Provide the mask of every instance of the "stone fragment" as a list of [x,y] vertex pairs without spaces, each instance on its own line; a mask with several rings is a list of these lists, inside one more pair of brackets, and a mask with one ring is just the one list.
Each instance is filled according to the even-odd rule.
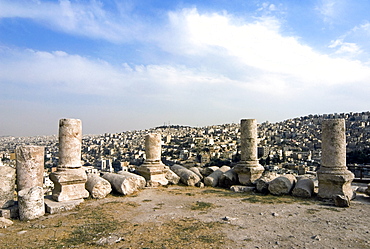
[[145,152],[146,158],[143,164],[136,168],[136,172],[145,178],[146,181],[150,181],[151,185],[157,185],[153,182],[157,182],[161,185],[167,185],[168,181],[165,176],[169,168],[163,164],[161,160],[161,135],[156,133],[152,133],[145,136]]
[[23,189],[28,188],[37,187],[35,186],[43,187],[44,165],[44,146],[36,146],[28,145],[26,146],[17,146],[16,151],[16,161],[17,183],[17,190],[20,191]]
[[203,179],[203,176],[200,172],[200,168],[196,167],[191,167],[188,169],[194,172],[194,173],[198,175],[200,179]]
[[225,188],[229,188],[233,185],[237,185],[239,183],[238,180],[238,176],[234,169],[231,169],[223,173],[219,179],[219,186]]
[[234,168],[234,169],[238,175],[239,182],[244,185],[254,185],[256,180],[261,177],[264,171],[264,167],[259,164],[257,154],[257,145],[258,141],[257,136],[257,123],[256,119],[242,119],[240,124],[241,136],[241,148],[240,146],[241,154],[241,160]]
[[268,189],[271,194],[276,195],[281,195],[290,194],[293,189],[296,182],[296,178],[295,176],[291,174],[287,174],[276,178],[269,183],[269,185]]
[[16,204],[12,206],[2,209],[0,209],[0,217],[3,217],[9,219],[15,219],[19,217],[19,210],[17,202],[16,203]]
[[201,174],[202,174],[203,177],[207,177],[208,176],[218,169],[220,168],[217,166],[210,166],[208,167],[204,167],[199,169]]
[[6,208],[10,206],[14,205],[14,195],[15,189],[16,173],[16,169],[12,167],[8,166],[0,166],[0,208]]
[[353,196],[353,191],[351,187],[352,180],[354,179],[353,173],[348,170],[346,164],[346,144],[345,119],[328,119],[322,121],[322,151],[321,164],[320,168],[317,172],[318,180],[318,197],[322,199],[332,199],[339,195],[347,196],[350,201]]
[[101,238],[97,241],[96,242],[95,241],[96,245],[101,246],[112,245],[121,241],[123,239],[119,236],[114,234],[112,234],[106,237]]
[[174,164],[170,169],[180,177],[180,181],[184,184],[190,186],[195,186],[198,182],[202,181],[201,180],[198,175],[186,168],[180,165]]
[[0,228],[6,228],[12,225],[13,225],[13,221],[10,220],[6,218],[2,217],[0,217]]
[[314,184],[313,180],[305,177],[301,177],[303,178],[299,178],[292,192],[292,195],[297,197],[310,198],[312,195],[314,191]]
[[44,199],[45,206],[46,210],[46,212],[52,214],[59,213],[71,210],[78,206],[79,205],[83,202],[84,202],[84,199],[71,200],[69,201],[58,202],[52,199],[52,196],[46,196]]
[[111,185],[108,181],[101,177],[97,175],[93,174],[88,174],[87,177],[87,182],[85,183],[85,187],[89,192],[92,198],[99,199],[105,198],[112,190]]
[[246,193],[250,193],[254,192],[255,188],[256,187],[250,186],[238,185],[234,185],[230,187],[230,190],[236,192],[240,193],[242,192]]
[[219,180],[223,173],[231,169],[230,168],[229,166],[222,166],[222,167],[215,171],[211,174],[208,176],[204,178],[204,182],[205,186],[210,186],[214,187],[218,186]]
[[335,206],[342,207],[349,207],[350,205],[350,200],[348,196],[340,195],[338,195],[334,197],[334,200]]
[[256,190],[261,193],[265,193],[265,194],[269,192],[268,189],[269,183],[273,180],[279,176],[275,173],[277,172],[271,172],[267,171],[263,173],[262,177],[261,177],[255,181],[256,186]]
[[36,219],[44,215],[45,213],[44,196],[42,187],[37,186],[30,188],[26,188],[18,192],[18,196],[19,216],[20,220],[31,220]]
[[87,176],[85,170],[81,168],[82,126],[81,120],[77,119],[61,119],[59,122],[59,159],[57,171],[50,174],[49,178],[54,184],[54,188],[52,194],[54,200],[59,201],[66,201],[86,198],[89,196],[89,192],[85,188],[85,183],[87,180]]
[[145,188],[146,184],[146,182],[145,178],[139,175],[123,171],[120,171],[120,174],[112,173],[105,173],[101,176],[105,179],[111,184],[112,188],[112,189],[121,194],[126,195],[130,195],[140,190],[141,189]]
[[165,176],[168,181],[168,185],[169,184],[177,185],[179,183],[180,179],[180,177],[175,173],[171,170],[169,170],[166,172],[166,176]]
[[370,196],[370,184],[368,184],[368,186],[366,190],[365,191],[366,194]]

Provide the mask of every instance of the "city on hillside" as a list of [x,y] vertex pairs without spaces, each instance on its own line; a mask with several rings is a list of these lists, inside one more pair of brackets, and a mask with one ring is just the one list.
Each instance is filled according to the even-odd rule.
[[[132,170],[143,162],[145,158],[144,136],[149,133],[159,133],[162,137],[162,161],[167,165],[179,164],[187,167],[198,166],[202,167],[209,166],[235,165],[240,159],[240,124],[235,123],[200,127],[193,127],[177,125],[166,125],[154,128],[143,130],[128,131],[114,134],[108,133],[100,135],[84,135],[82,145],[82,165],[86,166],[88,170],[115,172],[122,170]],[[276,123],[265,122],[258,124],[258,153],[260,164],[264,166],[266,170],[282,173],[307,174],[314,174],[320,165],[321,155],[321,123],[323,119],[342,118],[346,119],[347,164],[350,170],[355,173],[356,178],[365,178],[370,176],[370,112],[363,112],[359,113],[348,113],[316,115],[312,115],[291,119]],[[39,145],[45,147],[45,175],[55,170],[58,163],[58,138],[56,134],[52,136],[20,137],[0,137],[0,165],[15,166],[15,149],[17,145]]]

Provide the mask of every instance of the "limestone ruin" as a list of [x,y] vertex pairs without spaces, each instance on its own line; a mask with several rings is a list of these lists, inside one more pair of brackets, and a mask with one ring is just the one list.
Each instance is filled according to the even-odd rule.
[[52,194],[53,199],[58,202],[82,199],[87,198],[89,194],[85,187],[85,183],[87,180],[87,176],[85,170],[81,168],[81,154],[82,132],[82,124],[80,119],[61,119],[59,123],[59,162],[57,171],[50,174],[50,178],[54,184],[54,188]]
[[239,182],[244,185],[254,185],[256,180],[261,177],[264,171],[264,167],[259,164],[257,154],[257,142],[258,144],[257,135],[257,123],[256,119],[242,119],[240,124],[241,136],[241,148],[240,146],[241,154],[241,161],[234,168],[239,178]]
[[346,164],[346,144],[345,123],[345,119],[331,119],[329,120],[323,120],[322,127],[322,157],[321,166],[317,173],[319,190],[318,191],[318,197],[325,199],[332,199],[339,195],[346,196],[350,201],[353,196],[353,191],[351,187],[351,183],[354,178],[353,173],[348,170]]
[[161,135],[153,133],[146,135],[145,140],[145,152],[146,158],[144,162],[141,166],[136,169],[137,172],[145,178],[147,182],[149,182],[154,185],[158,184],[163,185],[167,185],[168,181],[165,176],[169,168],[163,164],[161,160]]

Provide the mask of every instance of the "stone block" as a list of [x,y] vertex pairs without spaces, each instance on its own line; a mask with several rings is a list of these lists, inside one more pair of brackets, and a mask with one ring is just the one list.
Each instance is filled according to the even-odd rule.
[[44,200],[46,212],[52,214],[59,213],[71,210],[78,206],[79,205],[85,200],[83,199],[74,200],[59,202],[52,199],[52,196],[49,195],[44,198]]

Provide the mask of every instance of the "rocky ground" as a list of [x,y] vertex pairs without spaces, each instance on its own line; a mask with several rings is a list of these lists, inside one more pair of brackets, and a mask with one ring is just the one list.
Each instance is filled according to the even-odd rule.
[[296,248],[370,248],[370,225],[368,217],[370,213],[370,198],[359,194],[349,208],[337,208],[330,203],[309,199],[299,199],[288,196],[279,196],[235,193],[228,190],[216,188],[200,188],[180,186],[170,186],[159,188],[146,189],[128,197],[109,195],[106,199],[97,200],[89,199],[74,210],[59,214],[47,215],[37,220],[26,222],[15,220],[13,225],[5,229],[0,229],[0,248],[138,248]]

